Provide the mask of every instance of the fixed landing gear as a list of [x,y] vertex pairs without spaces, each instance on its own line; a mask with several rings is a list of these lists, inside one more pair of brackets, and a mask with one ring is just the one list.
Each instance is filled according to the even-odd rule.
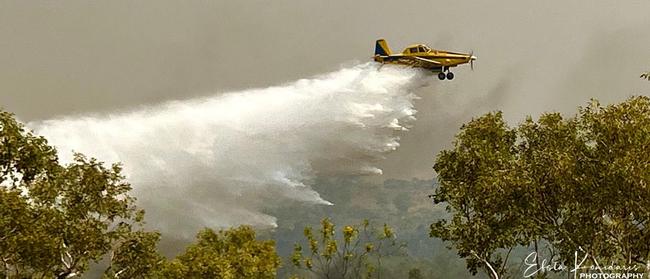
[[[438,73],[438,78],[441,80],[446,80],[444,79],[452,80],[454,78],[454,74],[447,68],[442,71],[443,72]],[[445,71],[447,71],[446,75],[445,72]]]
[[442,72],[438,73],[438,79],[443,80],[447,79],[450,80],[454,79],[454,73],[447,71],[447,72],[446,76],[444,72]]
[[452,80],[454,78],[454,74],[452,72],[448,71],[446,75],[446,77],[448,80]]

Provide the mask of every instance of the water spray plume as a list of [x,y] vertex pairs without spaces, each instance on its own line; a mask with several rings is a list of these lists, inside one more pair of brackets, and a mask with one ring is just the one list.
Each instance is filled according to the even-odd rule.
[[192,235],[200,226],[223,227],[244,224],[259,226],[276,226],[276,218],[261,212],[266,208],[280,205],[283,201],[295,200],[313,204],[330,204],[309,186],[317,175],[350,174],[380,174],[381,170],[372,165],[399,146],[399,131],[407,131],[415,117],[413,89],[423,86],[429,78],[414,69],[383,67],[379,72],[376,65],[368,63],[340,70],[332,73],[279,86],[235,92],[208,97],[167,103],[140,108],[133,111],[91,116],[72,116],[32,123],[28,125],[56,146],[63,161],[71,159],[73,150],[109,163],[122,162],[127,177],[141,206],[147,210],[148,223],[158,229]]

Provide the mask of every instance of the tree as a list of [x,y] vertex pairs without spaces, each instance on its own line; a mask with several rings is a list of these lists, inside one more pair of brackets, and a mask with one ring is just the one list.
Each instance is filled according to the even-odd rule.
[[75,154],[73,162],[64,166],[58,163],[56,151],[44,138],[33,135],[8,112],[0,112],[0,229],[0,275],[7,277],[45,277],[68,278],[80,276],[87,268],[90,262],[98,261],[105,254],[127,238],[142,221],[144,212],[135,207],[133,198],[127,193],[131,188],[122,175],[120,165],[116,164],[106,167],[95,159],[89,159],[80,154]]
[[[431,236],[452,242],[460,257],[465,258],[470,272],[475,275],[480,268],[494,278],[504,274],[509,252],[520,243],[526,243],[525,234],[520,233],[526,218],[509,209],[519,194],[518,188],[511,186],[517,178],[512,173],[514,155],[513,146],[516,141],[516,131],[508,128],[500,113],[491,113],[463,125],[454,145],[454,149],[442,151],[439,155],[434,168],[437,172],[440,185],[434,196],[434,202],[439,203],[444,202],[448,204],[447,210],[454,213],[451,220],[441,220],[431,225]],[[505,249],[506,253],[498,253]]]
[[104,273],[104,278],[153,278],[163,267],[166,259],[158,253],[157,246],[160,239],[160,233],[154,232],[137,231],[131,233],[118,245],[116,249],[111,252],[110,259],[110,264]]
[[243,226],[238,228],[216,232],[210,229],[205,229],[198,233],[196,243],[189,246],[184,253],[172,260],[165,263],[161,270],[157,274],[158,278],[213,278],[232,279],[255,278],[275,278],[277,268],[280,264],[280,257],[276,254],[274,241],[259,241],[255,239],[255,232],[251,227]]
[[306,227],[303,231],[309,247],[308,255],[303,255],[302,245],[296,243],[291,261],[295,267],[306,269],[318,278],[338,278],[342,279],[349,278],[381,278],[381,257],[394,253],[403,247],[396,242],[396,237],[392,228],[385,224],[380,231],[372,227],[367,219],[359,226],[346,225],[341,229],[342,239],[337,238],[335,225],[326,217],[321,222],[319,233],[315,236],[312,227]]
[[420,269],[416,268],[413,268],[409,270],[408,275],[408,279],[422,279],[424,278],[422,274]]
[[496,279],[508,272],[504,268],[512,248],[518,245],[534,247],[537,253],[542,242],[546,245],[552,259],[568,262],[578,252],[589,257],[587,263],[604,262],[626,265],[650,265],[650,232],[647,225],[650,220],[650,192],[647,187],[650,181],[650,160],[647,155],[650,147],[650,99],[646,97],[633,97],[620,104],[604,107],[595,101],[580,109],[576,116],[565,120],[559,113],[544,114],[535,122],[529,117],[515,129],[509,128],[502,119],[501,113],[489,113],[462,126],[452,149],[443,151],[438,156],[434,168],[438,174],[440,185],[434,196],[435,202],[448,204],[447,210],[452,214],[452,219],[439,221],[431,225],[431,235],[450,242],[458,251],[459,256],[466,259],[468,267],[475,274],[479,267]]

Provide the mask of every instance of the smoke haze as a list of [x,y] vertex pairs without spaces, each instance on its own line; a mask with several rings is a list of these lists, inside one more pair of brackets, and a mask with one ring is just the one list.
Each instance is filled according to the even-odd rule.
[[[450,145],[461,124],[487,111],[502,110],[510,123],[551,110],[569,114],[592,97],[604,104],[619,102],[633,94],[648,94],[649,82],[637,78],[641,72],[650,70],[650,1],[565,1],[561,0],[449,1],[409,0],[400,2],[376,0],[340,1],[253,0],[239,1],[119,1],[36,1],[0,0],[0,106],[52,138],[66,157],[71,148],[108,161],[122,160],[152,225],[191,232],[186,226],[239,223],[242,218],[258,224],[273,225],[274,217],[263,214],[263,208],[290,199],[324,203],[309,187],[312,176],[340,174],[332,166],[349,167],[349,173],[380,168],[384,174],[374,178],[431,179],[434,175],[431,168],[436,153]],[[419,98],[403,104],[417,109],[417,121],[407,133],[387,129],[369,130],[331,120],[352,115],[341,107],[325,113],[315,98],[288,98],[271,89],[251,90],[337,70],[343,62],[370,59],[376,38],[384,37],[395,52],[412,43],[425,43],[434,48],[463,52],[473,50],[478,57],[473,73],[466,67],[455,68],[456,78],[452,82],[433,79],[430,86],[414,89]],[[399,150],[387,153],[357,149],[363,143],[375,148],[389,141],[394,132],[401,136]],[[358,143],[350,143],[336,137],[344,127],[357,130]],[[234,155],[262,161],[259,165],[235,165],[236,161],[215,161]],[[296,115],[286,115],[266,104],[287,108],[290,102],[298,106],[290,110],[306,118],[283,124]],[[286,133],[247,137],[247,132],[279,126]],[[244,173],[231,170],[251,168],[250,178],[268,179],[269,184],[237,181]],[[219,115],[206,104],[219,104],[233,115]],[[338,91],[336,100],[318,99],[322,103],[353,100]],[[306,134],[323,128],[331,138],[311,140],[323,133]],[[236,111],[226,104],[249,104],[249,110]],[[334,154],[325,153],[326,144],[339,144]],[[235,115],[247,120],[237,124],[226,122]],[[278,160],[285,168],[268,168],[271,160]],[[302,82],[324,84],[327,76]],[[361,75],[365,68],[345,67],[351,72]],[[288,181],[279,182],[273,171],[280,171]],[[298,122],[309,126],[296,136]],[[319,124],[308,117],[326,117]],[[295,89],[301,82],[280,86]],[[222,99],[217,96],[225,92],[236,92]],[[264,113],[252,117],[253,107]],[[337,157],[344,153],[354,160]],[[300,149],[315,148],[312,154]],[[178,165],[164,165],[173,159]],[[408,91],[400,86],[398,95]],[[363,88],[350,82],[347,86]],[[207,154],[190,155],[207,150]]]
[[393,50],[398,51],[409,43],[426,43],[434,48],[462,51],[473,50],[478,57],[474,73],[466,67],[455,68],[456,78],[453,82],[432,81],[435,87],[418,90],[418,123],[402,139],[402,147],[380,164],[387,178],[432,178],[433,157],[450,143],[459,126],[473,117],[492,110],[503,110],[506,119],[516,122],[528,114],[534,117],[545,111],[572,112],[591,98],[597,98],[604,104],[622,101],[632,94],[647,94],[648,82],[637,78],[641,72],[650,70],[650,34],[649,1],[532,1],[509,0],[496,2],[408,0],[397,5],[394,1],[371,0],[341,1],[250,0],[242,1],[82,1],[30,1],[8,0],[0,3],[0,105],[26,122],[79,113],[111,112],[125,108],[179,99],[210,96],[215,93],[268,86],[336,70],[341,63],[370,58],[376,38],[385,37]]
[[148,222],[167,233],[171,232],[187,237],[203,226],[222,227],[244,224],[260,226],[277,226],[275,217],[264,214],[263,209],[280,205],[283,201],[292,200],[315,204],[330,204],[309,186],[315,175],[381,174],[375,163],[399,146],[399,135],[408,130],[415,118],[413,90],[422,86],[431,78],[416,70],[385,66],[379,70],[375,64],[367,63],[342,69],[325,75],[268,88],[247,90],[144,107],[119,113],[73,116],[27,124],[56,146],[64,162],[70,160],[72,150],[110,162],[124,162],[125,173],[143,207],[148,210]]

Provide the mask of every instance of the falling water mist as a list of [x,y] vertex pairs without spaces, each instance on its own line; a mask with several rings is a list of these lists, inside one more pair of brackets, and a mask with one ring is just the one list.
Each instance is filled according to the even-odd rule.
[[264,208],[277,206],[288,200],[300,201],[310,204],[330,204],[309,186],[317,175],[348,174],[380,174],[381,170],[373,165],[387,153],[398,148],[400,131],[407,131],[415,119],[413,90],[424,85],[428,77],[415,70],[386,66],[379,70],[376,65],[368,63],[342,69],[335,72],[274,87],[254,89],[143,107],[127,112],[88,116],[73,116],[31,123],[31,127],[57,147],[63,162],[70,160],[73,150],[109,163],[122,162],[127,179],[133,186],[139,205],[146,209],[148,223],[160,230],[189,236],[202,226],[222,227],[243,224],[259,226],[275,226],[276,218],[263,213]]

